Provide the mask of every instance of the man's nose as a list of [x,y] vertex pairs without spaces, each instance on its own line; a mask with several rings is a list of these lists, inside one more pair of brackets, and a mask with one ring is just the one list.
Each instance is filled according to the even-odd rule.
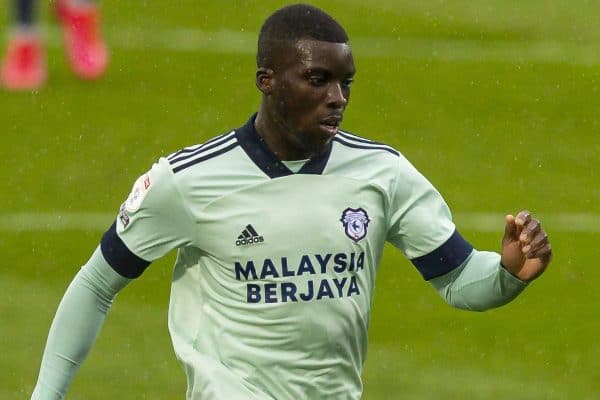
[[328,92],[328,103],[330,106],[338,108],[343,107],[348,103],[348,97],[340,83],[334,83],[330,85]]

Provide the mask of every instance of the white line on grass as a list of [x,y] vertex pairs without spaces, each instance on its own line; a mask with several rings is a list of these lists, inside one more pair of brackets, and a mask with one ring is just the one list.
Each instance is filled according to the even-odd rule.
[[[360,57],[395,57],[402,59],[460,61],[486,61],[520,63],[535,62],[593,66],[600,65],[599,43],[578,41],[533,39],[525,40],[489,40],[409,37],[352,37],[351,43],[356,55]],[[187,28],[159,29],[105,27],[105,32],[110,46],[117,49],[140,50],[167,50],[179,52],[203,52],[227,54],[242,54],[251,55],[255,54],[257,33],[253,32],[228,30],[209,31]],[[49,27],[50,45],[56,47],[61,46],[60,34],[56,27]]]
[[[61,231],[99,231],[107,229],[112,223],[115,218],[115,213],[57,212],[38,212],[30,213],[10,213],[0,214],[0,232],[38,232]],[[600,214],[586,213],[549,213],[538,215],[547,232],[567,232],[600,233]],[[502,232],[504,224],[504,215],[499,213],[470,212],[454,213],[454,220],[460,231],[492,232],[497,233]]]
[[76,230],[74,231],[100,230],[107,229],[112,223],[117,214],[106,213],[66,212],[29,212],[27,213],[20,213],[0,214],[0,231],[9,232],[38,232],[59,231]]

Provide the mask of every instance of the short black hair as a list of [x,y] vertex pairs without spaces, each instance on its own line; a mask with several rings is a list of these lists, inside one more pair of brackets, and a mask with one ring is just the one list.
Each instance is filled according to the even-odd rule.
[[258,40],[257,63],[259,67],[267,66],[270,61],[275,43],[280,43],[285,41],[294,42],[305,39],[330,42],[333,43],[346,43],[349,39],[347,34],[343,27],[332,17],[321,9],[308,4],[293,4],[282,8],[274,12],[264,23],[260,31]]

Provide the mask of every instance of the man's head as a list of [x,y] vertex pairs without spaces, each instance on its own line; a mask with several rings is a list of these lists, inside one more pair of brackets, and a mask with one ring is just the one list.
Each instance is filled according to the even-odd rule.
[[279,9],[265,21],[260,33],[258,43],[256,84],[263,94],[263,99],[257,120],[257,128],[268,144],[283,159],[305,158],[321,152],[336,133],[349,99],[351,82],[355,72],[355,68],[346,32],[334,19],[323,11],[310,5],[296,4]]
[[313,6],[305,4],[295,4],[280,9],[273,13],[264,23],[260,32],[258,42],[257,67],[273,68],[277,60],[277,54],[283,44],[295,43],[300,40],[310,40],[334,43],[347,43],[349,39],[343,27],[329,15],[323,11]]

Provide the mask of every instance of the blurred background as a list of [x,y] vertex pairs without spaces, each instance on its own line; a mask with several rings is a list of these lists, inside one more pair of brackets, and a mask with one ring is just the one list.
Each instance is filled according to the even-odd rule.
[[[400,253],[389,247],[379,272],[371,322],[369,355],[364,372],[364,399],[600,399],[600,295],[597,287],[600,253],[600,3],[592,0],[492,0],[488,1],[442,0],[312,1],[336,17],[350,34],[358,71],[343,128],[396,147],[432,181],[448,201],[460,231],[479,249],[498,250],[503,231],[504,215],[526,207],[542,218],[556,255],[548,272],[510,305],[485,313],[470,313],[449,308]],[[159,157],[242,125],[257,108],[260,96],[254,85],[256,35],[263,21],[283,1],[111,1],[102,1],[103,29],[111,51],[111,64],[102,81],[79,82],[68,70],[58,28],[46,1],[40,7],[41,28],[47,37],[48,82],[40,91],[21,93],[0,92],[0,205],[0,294],[0,399],[27,399],[33,387],[50,322],[66,286],[94,249],[136,179]],[[76,378],[68,397],[74,399],[183,399],[186,380],[171,347],[166,320],[173,253],[152,265],[143,276],[119,295],[95,347]],[[7,36],[10,9],[4,0],[1,10],[0,30]]]

